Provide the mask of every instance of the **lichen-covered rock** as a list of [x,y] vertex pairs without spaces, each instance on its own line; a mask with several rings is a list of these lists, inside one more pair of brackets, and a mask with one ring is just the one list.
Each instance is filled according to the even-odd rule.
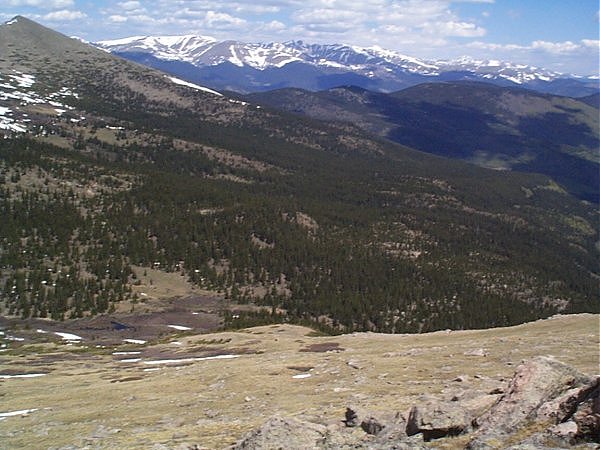
[[276,416],[269,420],[259,428],[250,432],[238,443],[232,448],[236,450],[277,450],[281,449],[292,450],[299,450],[320,449],[325,442],[328,432],[327,427],[320,425],[288,417],[280,417]]
[[544,403],[537,412],[537,416],[539,420],[547,419],[556,423],[560,423],[573,416],[583,402],[592,397],[594,392],[599,390],[600,386],[600,377],[596,377],[586,384],[581,386],[570,389],[556,398]]
[[[575,369],[549,357],[537,357],[519,366],[507,390],[492,407],[489,411],[474,421],[474,425],[478,428],[474,437],[468,445],[469,449],[477,449],[501,447],[503,441],[517,430],[536,429],[530,425],[537,423],[557,424],[557,417],[567,418],[561,408],[566,411],[572,409],[569,399],[579,396],[578,390],[590,385],[593,380],[579,372]],[[554,411],[549,405],[541,409],[545,404],[555,404]]]
[[564,440],[569,442],[569,443],[573,441],[578,432],[578,428],[577,424],[573,421],[567,421],[555,425],[548,430],[550,436]]
[[373,417],[369,417],[364,419],[361,423],[361,428],[368,434],[373,435],[377,435],[386,427],[379,421]]
[[579,439],[600,443],[600,386],[597,385],[595,389],[591,392],[586,400],[579,405],[577,412],[573,415],[573,419],[578,428],[576,436]]
[[445,403],[429,402],[421,405],[414,406],[410,411],[407,423],[406,430],[408,436],[412,436],[419,433],[423,433],[423,439],[427,441],[448,436],[455,436],[467,430],[470,426],[471,418],[463,407],[454,403]]

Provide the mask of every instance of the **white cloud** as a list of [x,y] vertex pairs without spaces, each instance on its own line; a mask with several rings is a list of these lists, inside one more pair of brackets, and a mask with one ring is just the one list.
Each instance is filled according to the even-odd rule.
[[467,47],[477,49],[496,51],[519,51],[523,52],[536,50],[553,54],[577,54],[590,49],[598,51],[600,48],[600,41],[596,40],[582,39],[579,44],[571,41],[557,42],[552,42],[539,40],[535,41],[528,45],[506,44],[502,44],[488,43],[477,41],[467,44]]
[[249,4],[233,3],[228,6],[237,13],[267,14],[278,13],[281,9],[278,5],[258,4]]
[[285,24],[279,21],[275,20],[272,21],[264,24],[261,28],[265,31],[279,32],[286,29],[287,28]]
[[424,26],[423,29],[431,34],[450,37],[480,37],[486,35],[486,30],[472,23],[451,21],[441,22],[429,23]]
[[575,73],[581,75],[598,74],[598,58],[600,47],[600,40],[583,39],[579,42],[566,41],[562,42],[553,42],[538,40],[526,45],[489,43],[477,41],[469,43],[465,46],[474,57],[485,59],[498,59],[540,67],[561,72]]
[[205,16],[204,23],[207,27],[212,28],[228,28],[241,27],[246,25],[247,21],[243,19],[229,15],[230,14],[212,11],[208,11]]
[[46,9],[55,9],[72,7],[74,4],[74,0],[4,0],[2,2],[5,6],[18,7],[34,7]]
[[292,16],[293,21],[298,24],[319,25],[335,26],[336,28],[340,25],[358,24],[366,18],[361,12],[351,11],[342,11],[331,9],[312,9],[310,10],[301,10]]
[[560,54],[567,54],[582,49],[581,45],[574,43],[570,41],[560,42],[552,42],[537,40],[539,41],[534,41],[531,45],[531,49],[537,49],[545,51],[549,53]]
[[128,18],[124,16],[120,15],[111,15],[107,18],[113,23],[123,23],[128,21]]
[[582,45],[586,47],[589,47],[596,50],[600,50],[600,40],[582,39],[584,40],[581,40]]
[[138,1],[128,1],[124,2],[118,3],[118,6],[123,9],[127,11],[142,9],[142,4]]
[[80,11],[66,10],[58,10],[60,11],[55,11],[47,14],[43,16],[43,19],[47,21],[58,21],[56,22],[65,21],[73,21],[87,18],[86,14]]

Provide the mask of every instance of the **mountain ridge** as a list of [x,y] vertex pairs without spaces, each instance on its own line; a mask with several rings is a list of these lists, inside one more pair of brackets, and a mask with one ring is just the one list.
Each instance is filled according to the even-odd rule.
[[594,96],[585,101],[539,93],[524,88],[495,86],[484,82],[456,82],[426,83],[389,94],[369,91],[362,88],[345,86],[317,92],[290,88],[247,95],[246,100],[323,120],[352,123],[370,132],[398,143],[441,156],[461,159],[486,167],[504,170],[517,170],[547,174],[581,198],[595,203],[599,201],[597,186],[600,182],[597,150],[600,142],[597,110],[593,106]]
[[[598,91],[598,76],[583,77],[555,72],[536,67],[496,60],[479,60],[468,57],[463,57],[452,60],[427,61],[378,47],[365,47],[343,44],[311,44],[300,41],[257,43],[248,43],[232,40],[219,41],[211,37],[188,35],[184,36],[141,36],[95,42],[98,47],[137,61],[144,61],[157,67],[168,68],[168,62],[178,61],[188,63],[197,68],[196,74],[188,70],[186,75],[200,81],[219,77],[219,68],[228,62],[237,69],[236,74],[252,78],[248,82],[236,81],[231,77],[227,78],[233,91],[248,92],[266,90],[273,87],[264,73],[268,69],[281,69],[292,63],[310,66],[319,70],[320,76],[327,76],[352,73],[365,78],[361,85],[375,90],[391,91],[433,80],[448,81],[465,80],[482,81],[508,86],[522,86],[543,92],[570,95],[590,95]],[[298,80],[293,80],[287,87],[307,88]],[[150,61],[149,56],[155,57],[158,61]],[[254,75],[252,69],[263,73]],[[217,89],[225,87],[214,85]]]

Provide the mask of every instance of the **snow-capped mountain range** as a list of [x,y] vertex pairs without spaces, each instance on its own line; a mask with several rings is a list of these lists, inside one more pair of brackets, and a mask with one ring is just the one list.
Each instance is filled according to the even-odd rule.
[[[220,41],[210,37],[191,35],[180,36],[141,36],[97,42],[96,46],[124,57],[172,72],[191,81],[204,83],[219,89],[230,89],[244,92],[265,90],[281,87],[299,87],[311,89],[328,88],[339,80],[341,84],[356,84],[362,87],[378,90],[394,90],[429,81],[443,81],[470,80],[491,82],[496,84],[522,86],[553,93],[557,90],[582,90],[581,95],[598,90],[598,79],[577,77],[530,66],[494,60],[477,60],[466,57],[454,60],[425,61],[375,46],[367,48],[349,45],[329,45],[309,44],[302,41],[291,41],[283,43],[246,43],[232,40]],[[295,80],[289,69],[305,66],[302,70],[295,70],[297,79],[302,73],[303,80]],[[282,70],[289,76],[282,77]],[[563,94],[574,95],[571,91]]]

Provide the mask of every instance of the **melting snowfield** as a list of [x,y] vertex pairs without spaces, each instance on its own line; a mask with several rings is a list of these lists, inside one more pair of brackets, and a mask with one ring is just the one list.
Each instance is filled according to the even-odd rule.
[[25,374],[5,375],[0,375],[0,379],[25,378],[36,378],[40,377],[45,376],[48,374],[46,373],[33,373],[31,374]]
[[139,339],[123,339],[123,342],[133,344],[137,344],[142,345],[147,343],[147,341]]
[[302,379],[309,378],[313,375],[306,373],[304,374],[300,374],[292,376],[293,379]]
[[45,105],[53,109],[56,116],[60,116],[66,112],[75,108],[63,102],[63,98],[79,98],[79,95],[66,87],[62,87],[59,91],[44,95],[40,94],[34,87],[37,78],[33,75],[14,71],[10,74],[0,73],[0,102],[7,102],[9,106],[0,104],[0,130],[5,130],[20,133],[28,132],[28,123],[32,120],[20,109],[29,105]]
[[77,335],[69,333],[61,332],[55,332],[54,334],[58,335],[59,336],[64,340],[69,341],[75,341],[77,342],[82,340],[83,338]]
[[176,84],[192,88],[198,90],[213,94],[218,96],[222,96],[223,94],[208,88],[192,83],[185,81],[175,77],[166,77]]
[[32,412],[34,412],[38,410],[38,408],[32,408],[34,409],[29,409],[13,411],[8,412],[0,413],[0,421],[4,420],[9,417],[19,416],[26,415]]
[[192,330],[192,328],[186,326],[176,325],[168,325],[168,327],[176,330],[183,331]]

